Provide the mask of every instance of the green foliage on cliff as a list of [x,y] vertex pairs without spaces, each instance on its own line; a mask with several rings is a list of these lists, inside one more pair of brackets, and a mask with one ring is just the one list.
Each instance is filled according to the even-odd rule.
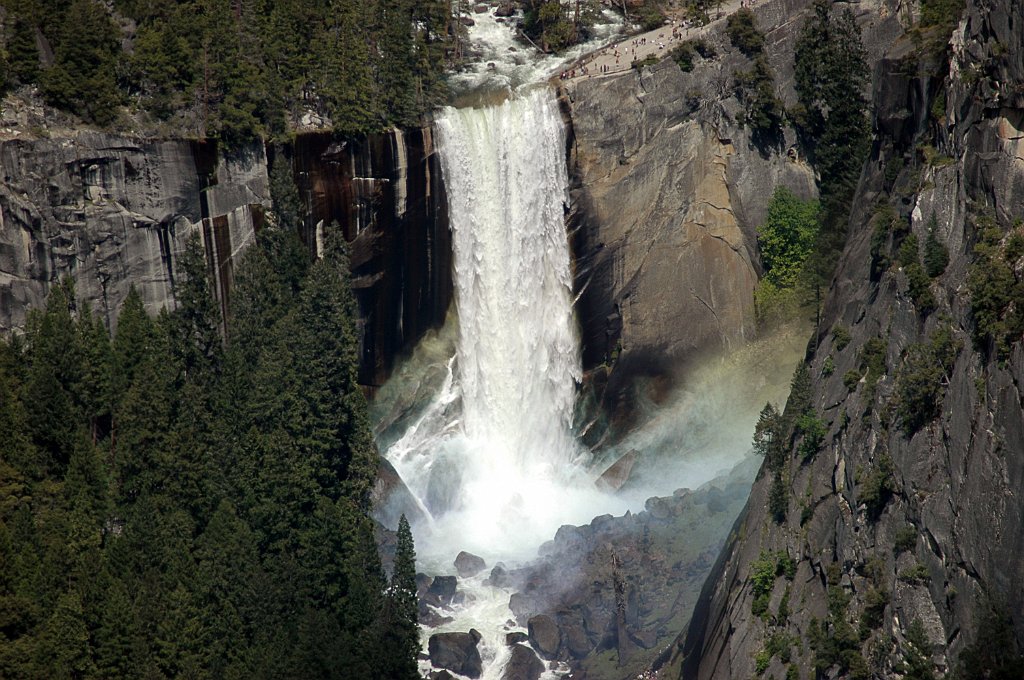
[[1021,228],[1018,224],[1004,240],[1004,234],[992,217],[983,215],[976,220],[978,240],[973,249],[975,259],[970,266],[968,276],[968,285],[971,297],[971,312],[974,324],[974,339],[977,346],[988,354],[1003,360],[1009,355],[1010,349],[1024,334],[1024,277],[1019,274],[1016,266],[1021,254],[1015,244],[1020,242]]
[[113,338],[90,309],[79,306],[70,280],[54,286],[45,309],[33,311],[24,335],[0,341],[0,616],[0,677],[308,677],[369,678],[387,664],[386,677],[415,677],[416,626],[414,550],[407,523],[400,534],[398,562],[389,588],[384,579],[367,511],[377,460],[362,392],[356,382],[357,340],[344,244],[332,237],[321,261],[301,262],[303,250],[295,235],[270,226],[236,267],[226,343],[200,243],[194,239],[179,260],[176,309],[150,318],[134,290],[127,296]]
[[896,389],[897,394],[896,414],[904,431],[909,437],[938,416],[954,363],[963,344],[953,336],[952,329],[947,325],[942,325],[933,332],[928,343],[914,344],[908,347],[903,365],[897,378]]
[[691,72],[695,65],[694,61],[697,56],[706,59],[710,59],[716,56],[716,52],[713,46],[708,42],[702,38],[697,38],[682,42],[670,52],[670,56],[676,61],[682,71],[687,72]]
[[741,8],[727,17],[726,31],[731,43],[748,57],[752,59],[762,52],[764,45],[764,35],[757,27],[753,12],[747,8]]
[[330,118],[339,133],[353,135],[409,124],[444,97],[444,70],[451,64],[456,27],[446,0],[353,0],[268,2],[213,0],[117,0],[112,7],[98,0],[14,0],[8,4],[3,37],[9,54],[6,85],[37,83],[49,103],[102,126],[113,122],[122,103],[173,123],[184,132],[223,139],[233,145],[258,137],[283,136],[291,123],[307,111]]
[[805,280],[804,267],[814,248],[819,228],[819,205],[817,201],[802,201],[784,187],[779,187],[775,191],[769,204],[765,222],[758,230],[758,245],[764,274],[755,292],[755,301],[761,319],[786,318],[793,315],[807,295],[802,286]]
[[781,99],[776,95],[774,75],[768,62],[762,53],[755,58],[750,70],[735,72],[737,96],[744,107],[740,122],[751,127],[753,131],[754,143],[761,147],[771,147],[779,140],[784,116],[784,109]]
[[829,0],[816,0],[811,15],[804,25],[796,43],[794,65],[798,104],[791,113],[802,141],[820,176],[819,187],[822,207],[821,228],[817,240],[812,265],[817,285],[827,285],[845,240],[849,209],[868,147],[870,128],[867,113],[868,68],[859,28],[851,11],[833,12]]
[[944,272],[949,262],[949,253],[947,248],[938,238],[936,232],[938,227],[936,218],[933,214],[929,223],[929,228],[928,235],[925,242],[923,261],[925,271],[930,278],[936,278]]
[[803,201],[785,187],[777,187],[769,204],[765,222],[758,230],[757,238],[764,274],[764,279],[782,288],[791,288],[797,284],[801,269],[812,251],[818,230],[819,204],[816,200]]
[[731,43],[752,61],[750,70],[737,70],[734,74],[736,94],[744,109],[739,118],[740,125],[748,125],[752,128],[754,141],[761,149],[776,145],[781,139],[781,130],[785,112],[782,102],[775,92],[774,74],[763,52],[764,36],[756,25],[753,13],[748,8],[742,8],[729,16],[727,20],[727,30]]

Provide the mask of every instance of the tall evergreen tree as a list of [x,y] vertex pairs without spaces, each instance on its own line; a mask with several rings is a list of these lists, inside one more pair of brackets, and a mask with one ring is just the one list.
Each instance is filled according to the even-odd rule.
[[42,76],[43,92],[52,104],[72,111],[89,121],[104,125],[112,123],[120,97],[114,77],[116,61],[120,50],[118,29],[111,20],[104,6],[96,0],[73,0],[65,13],[55,33],[55,62]]
[[802,28],[795,47],[795,85],[799,104],[798,127],[819,173],[823,228],[819,231],[811,271],[817,286],[826,284],[846,237],[846,219],[868,146],[870,129],[867,114],[868,69],[859,27],[851,11],[832,12],[829,0],[815,0],[813,12]]
[[383,127],[384,117],[379,106],[379,96],[373,76],[373,65],[366,27],[372,25],[372,3],[356,3],[345,0],[332,0],[327,22],[320,31],[314,44],[314,49],[321,57],[317,68],[316,87],[323,95],[336,131],[344,135],[355,135],[363,132],[379,130]]
[[397,534],[397,542],[394,566],[388,590],[384,619],[388,627],[384,630],[384,650],[385,676],[397,680],[414,680],[419,677],[415,660],[421,649],[419,636],[415,557],[413,540],[409,523],[404,514],[400,518]]
[[80,596],[73,590],[61,595],[52,614],[46,622],[41,636],[38,654],[38,667],[44,674],[56,679],[89,677],[95,671],[87,628],[85,624]]

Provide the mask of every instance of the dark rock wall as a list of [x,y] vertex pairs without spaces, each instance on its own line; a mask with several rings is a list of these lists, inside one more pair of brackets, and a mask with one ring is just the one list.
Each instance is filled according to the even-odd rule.
[[[785,522],[775,523],[766,510],[772,476],[764,473],[754,485],[748,505],[705,587],[688,631],[667,666],[679,665],[682,678],[751,677],[773,634],[792,635],[791,662],[803,678],[815,677],[814,624],[843,618],[858,636],[846,644],[847,661],[878,677],[900,677],[917,655],[938,674],[952,670],[965,647],[979,640],[979,623],[991,606],[1009,617],[1018,646],[1024,643],[1024,504],[1024,347],[1019,336],[1005,359],[990,356],[973,344],[968,275],[978,237],[975,219],[992,213],[1006,233],[1024,211],[1024,47],[1020,38],[1024,9],[1016,0],[998,0],[969,4],[944,56],[923,55],[908,38],[894,41],[875,74],[875,144],[861,179],[850,221],[850,235],[825,308],[823,328],[808,352],[813,406],[829,427],[823,448],[806,464],[793,451],[784,470],[789,501]],[[924,243],[934,214],[936,234],[949,250],[950,265],[931,285],[937,309],[923,312],[912,298],[906,271],[896,262],[884,270],[872,265],[872,239],[880,201],[895,208],[898,223]],[[961,348],[940,381],[938,416],[911,435],[899,424],[899,382],[908,372],[907,351],[947,327]],[[783,552],[796,559],[795,579],[775,578],[766,617],[753,614],[752,570],[763,551]],[[860,365],[859,353],[871,339],[881,340],[885,367],[873,390],[866,380],[844,385],[844,374]],[[779,654],[771,655],[764,672],[779,678],[789,670]],[[911,625],[918,620],[926,638],[923,651],[907,637]],[[852,338],[844,349],[836,343],[831,332],[842,325]],[[789,592],[789,617],[779,616],[780,599]],[[881,508],[873,495],[884,479]],[[830,596],[838,611],[828,612]]]
[[447,217],[447,199],[430,127],[400,132],[396,131],[342,143],[324,134],[303,135],[296,140],[294,154],[297,183],[310,208],[310,220],[306,226],[305,241],[315,253],[324,227],[336,221],[350,243],[353,284],[364,324],[360,381],[367,386],[378,387],[389,374],[397,355],[409,350],[425,331],[443,323],[452,296],[451,245]]

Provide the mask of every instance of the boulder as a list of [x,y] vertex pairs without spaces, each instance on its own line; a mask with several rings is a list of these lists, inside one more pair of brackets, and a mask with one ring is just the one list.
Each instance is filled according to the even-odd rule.
[[455,676],[452,675],[449,671],[445,670],[435,671],[431,672],[428,676],[429,680],[456,680]]
[[423,625],[431,628],[435,628],[453,621],[453,617],[446,616],[440,613],[434,608],[428,605],[423,599],[418,602],[418,622]]
[[438,576],[433,579],[424,598],[428,602],[435,605],[444,606],[451,604],[455,597],[457,588],[457,578],[454,576]]
[[431,663],[435,668],[448,670],[470,678],[479,678],[482,673],[482,660],[477,647],[480,637],[480,633],[472,629],[469,633],[461,632],[438,633],[430,636],[428,643],[428,650]]
[[520,631],[506,633],[506,645],[512,646],[518,643],[528,642],[528,635]]
[[488,584],[495,587],[510,587],[512,584],[512,580],[510,572],[501,564],[498,564],[492,569],[488,580]]
[[454,564],[459,577],[466,578],[474,576],[486,568],[486,562],[480,557],[465,551],[461,551],[456,558]]
[[573,658],[580,659],[584,658],[593,649],[593,645],[589,639],[585,630],[582,619],[578,614],[561,617],[560,615],[559,626],[560,630],[565,640],[565,646],[567,651]]
[[505,18],[513,16],[515,12],[515,8],[511,2],[502,2],[494,12],[495,16],[500,17],[505,17]]
[[502,680],[539,680],[545,669],[544,664],[528,646],[517,644],[512,647],[511,656],[502,675]]
[[527,625],[528,629],[528,636],[530,643],[542,658],[551,660],[557,657],[561,646],[560,633],[557,625],[553,619],[546,615],[539,615],[530,618]]

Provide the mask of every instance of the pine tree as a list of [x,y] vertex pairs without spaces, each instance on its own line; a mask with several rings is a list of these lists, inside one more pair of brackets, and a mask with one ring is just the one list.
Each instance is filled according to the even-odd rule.
[[[252,618],[259,610],[259,594],[255,589],[258,579],[259,566],[254,537],[248,525],[238,517],[234,507],[228,501],[222,501],[215,511],[202,535],[195,541],[197,599],[203,628],[202,638],[205,642],[202,652],[207,659],[203,666],[215,677],[225,677],[228,667],[237,670],[244,666],[244,654],[253,633]],[[254,668],[244,675],[253,675]]]
[[387,593],[386,614],[383,618],[387,627],[383,632],[385,643],[386,676],[396,680],[405,679],[414,680],[419,677],[416,662],[421,646],[419,637],[415,555],[413,540],[409,524],[404,514],[400,518],[397,534],[397,546],[393,571]]
[[112,390],[117,397],[122,397],[134,382],[136,373],[150,351],[154,332],[153,322],[146,312],[141,297],[133,284],[118,314],[117,329],[111,344],[112,361],[114,366]]
[[187,240],[185,249],[180,258],[175,288],[175,297],[177,304],[174,317],[176,322],[176,348],[182,358],[186,372],[192,380],[198,379],[205,371],[215,371],[219,366],[222,348],[219,329],[221,321],[219,306],[215,298],[204,249],[198,233],[193,233]]
[[365,511],[369,511],[369,492],[376,474],[377,454],[368,417],[365,398],[358,383],[358,338],[355,325],[358,310],[350,286],[347,254],[341,233],[336,227],[329,231],[325,257],[312,266],[299,299],[295,345],[296,373],[305,390],[304,403],[299,404],[294,422],[299,428],[296,434],[303,448],[307,449],[320,478],[332,497],[338,497],[339,492],[352,499]]
[[381,55],[377,78],[380,85],[383,106],[388,122],[399,126],[412,124],[416,110],[414,81],[415,59],[413,47],[413,10],[411,0],[379,0],[377,23],[379,36],[377,40]]
[[26,329],[29,367],[23,392],[28,420],[27,424],[33,440],[46,458],[46,468],[63,471],[75,446],[79,416],[76,408],[75,391],[81,379],[81,371],[75,325],[72,313],[74,306],[74,287],[70,279],[66,279],[51,289],[44,312],[30,314]]
[[78,352],[81,358],[81,378],[76,390],[76,398],[80,406],[82,414],[86,420],[90,438],[94,444],[109,433],[113,395],[112,356],[109,334],[100,317],[93,314],[88,305],[78,314],[77,325],[77,336]]
[[49,677],[57,679],[87,677],[95,671],[91,656],[88,630],[85,624],[80,596],[76,591],[69,591],[59,596],[53,612],[45,624],[41,636],[37,661],[38,667]]
[[766,403],[760,414],[759,419],[755,427],[753,443],[755,453],[764,457],[772,469],[778,468],[776,451],[781,449],[782,440],[781,425],[781,416],[771,403]]
[[816,286],[826,285],[845,239],[848,211],[868,146],[870,129],[867,114],[867,98],[868,72],[865,51],[856,21],[849,9],[833,14],[829,0],[815,0],[813,13],[807,20],[796,42],[794,67],[799,109],[796,117],[803,141],[819,173],[823,228],[819,232],[810,272]]
[[337,132],[348,137],[384,128],[385,117],[379,105],[378,89],[374,81],[371,53],[366,27],[372,25],[372,3],[356,3],[343,0],[333,0],[327,22],[320,32],[314,45],[314,50],[319,56],[317,67],[318,76],[315,80],[317,89],[325,95],[328,111]]
[[130,596],[123,580],[112,578],[105,596],[98,629],[95,634],[96,664],[100,677],[123,678],[139,676],[137,653],[137,630]]
[[120,98],[114,77],[116,60],[120,51],[118,31],[108,15],[105,7],[95,0],[74,0],[64,14],[64,19],[56,32],[55,62],[42,76],[43,91],[49,101],[56,106],[70,110],[91,122],[106,126],[113,121]]
[[6,49],[8,57],[9,78],[13,82],[24,84],[36,82],[39,72],[39,56],[35,38],[35,27],[28,21],[21,17],[14,17],[9,26]]

